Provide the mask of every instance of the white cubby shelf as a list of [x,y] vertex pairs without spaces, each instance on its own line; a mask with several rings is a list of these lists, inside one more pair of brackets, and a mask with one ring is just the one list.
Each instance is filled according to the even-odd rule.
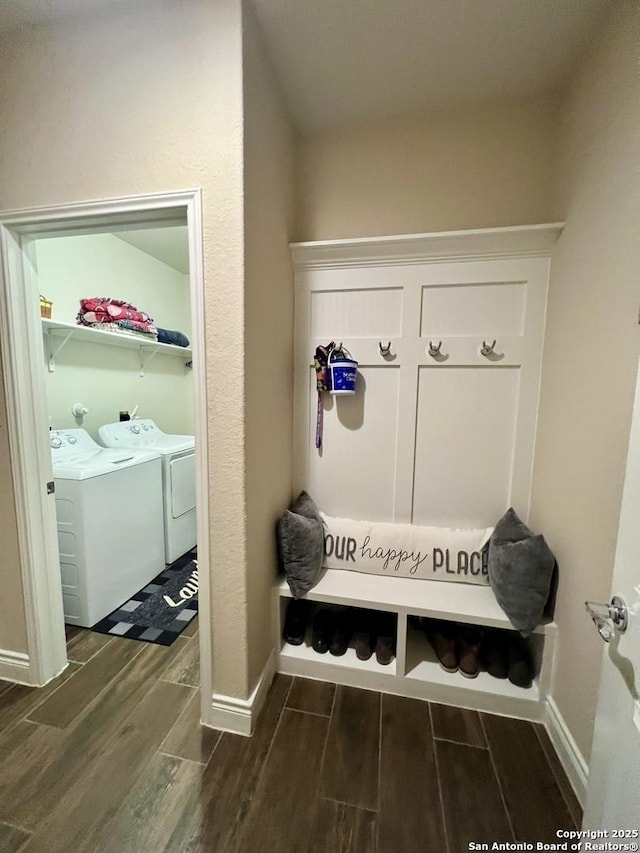
[[344,656],[319,655],[311,647],[310,629],[303,645],[296,646],[283,642],[282,635],[286,609],[292,594],[284,578],[276,586],[279,639],[280,648],[278,670],[285,674],[321,680],[535,721],[543,720],[557,626],[550,621],[537,627],[531,640],[537,675],[531,688],[521,688],[483,672],[473,679],[463,677],[460,673],[448,673],[441,668],[424,632],[419,626],[417,617],[428,617],[482,626],[513,630],[512,625],[498,604],[489,586],[401,578],[338,570],[324,570],[319,583],[304,596],[309,601],[327,605],[364,608],[397,615],[396,659],[389,665],[378,664],[374,656],[368,661],[359,661],[351,647]]

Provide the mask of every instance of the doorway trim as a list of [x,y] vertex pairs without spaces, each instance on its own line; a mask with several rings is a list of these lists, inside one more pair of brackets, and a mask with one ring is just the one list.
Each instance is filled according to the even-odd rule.
[[201,190],[197,188],[168,193],[150,194],[46,207],[0,212],[0,346],[5,386],[10,464],[12,473],[28,652],[7,652],[0,661],[0,676],[34,686],[43,685],[65,669],[67,661],[53,494],[47,495],[47,482],[52,479],[51,455],[48,446],[43,344],[32,251],[34,238],[66,233],[89,233],[116,229],[140,223],[166,222],[186,214],[188,235],[192,333],[194,407],[196,446],[196,486],[198,543],[200,649],[202,668],[202,696],[211,696],[210,600],[209,589],[209,533],[207,403],[202,212]]

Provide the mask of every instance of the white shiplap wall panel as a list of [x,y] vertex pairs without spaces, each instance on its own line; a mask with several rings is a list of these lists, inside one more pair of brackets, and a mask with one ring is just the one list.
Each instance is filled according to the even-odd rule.
[[403,288],[377,288],[373,289],[316,291],[311,293],[311,333],[314,337],[341,340],[348,337],[357,338],[370,336],[395,337],[401,333]]
[[425,287],[422,291],[421,334],[424,338],[435,334],[451,336],[474,335],[522,335],[525,313],[526,283],[506,282],[499,284],[448,285]]
[[[356,395],[339,397],[323,394],[324,414],[324,432],[322,453],[314,450],[310,456],[307,489],[325,513],[335,516],[344,516],[381,521],[393,518],[396,474],[396,449],[398,445],[398,413],[400,370],[381,367],[365,367],[359,370]],[[308,444],[314,446],[317,396],[315,389],[315,372],[309,370],[309,425]]]
[[[292,250],[296,275],[295,386],[295,488],[306,488],[327,514],[382,520],[458,526],[493,524],[510,504],[526,519],[528,512],[538,399],[550,253],[561,227],[554,225],[295,245]],[[343,342],[361,365],[356,397],[337,399],[325,395],[323,452],[314,447],[316,401],[315,378],[310,366],[316,346],[331,339]],[[428,352],[429,341],[442,342],[441,356],[433,357]],[[482,345],[496,341],[494,354],[482,356]],[[391,344],[391,355],[384,357],[378,344]]]
[[519,370],[515,368],[504,369],[492,367],[456,367],[450,368],[426,367],[419,370],[413,505],[413,523],[451,527],[491,527],[503,513],[511,498],[512,460],[514,453],[516,418],[519,393]]

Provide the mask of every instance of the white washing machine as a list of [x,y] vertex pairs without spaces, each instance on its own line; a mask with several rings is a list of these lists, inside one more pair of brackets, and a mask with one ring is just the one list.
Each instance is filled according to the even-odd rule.
[[106,446],[111,448],[150,449],[160,454],[162,459],[163,484],[165,561],[169,564],[196,546],[195,438],[191,435],[165,434],[152,419],[137,419],[104,425],[99,428],[99,438]]
[[65,622],[90,628],[140,590],[164,569],[162,482],[161,460],[158,454],[150,450],[124,451],[101,448],[83,428],[50,431],[61,576]]

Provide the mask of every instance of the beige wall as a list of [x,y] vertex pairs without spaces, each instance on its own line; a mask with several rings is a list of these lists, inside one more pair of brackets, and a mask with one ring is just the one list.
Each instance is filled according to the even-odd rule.
[[530,102],[487,105],[451,110],[439,110],[423,117],[330,130],[304,137],[299,147],[296,188],[298,207],[295,239],[300,241],[528,224],[555,220],[557,214],[554,202],[554,170],[557,145],[557,102],[555,98]]
[[247,540],[249,622],[252,628],[249,644],[249,684],[254,685],[273,646],[273,585],[276,572],[275,522],[291,499],[292,461],[292,385],[293,277],[288,247],[293,221],[293,185],[294,139],[271,68],[263,50],[252,14],[245,7],[244,22],[245,223],[246,444]]
[[561,208],[567,224],[553,256],[531,517],[533,525],[545,534],[559,561],[560,581],[556,612],[559,629],[557,664],[552,693],[584,758],[589,757],[603,644],[583,610],[586,598],[605,602],[609,596],[640,341],[638,271],[640,267],[640,170],[638,158],[640,147],[640,6],[630,0],[621,0],[606,33],[578,75],[562,108],[562,147],[559,178]]
[[[35,206],[202,186],[203,190],[210,473],[212,483],[209,524],[211,533],[212,603],[214,614],[214,691],[245,698],[248,688],[248,658],[246,581],[244,421],[244,309],[242,57],[240,0],[140,0],[56,23],[7,32],[0,43],[0,115],[3,129],[0,168],[0,209]],[[12,520],[1,514],[1,547],[16,549]],[[15,632],[3,639],[9,648],[24,649],[24,627],[16,624]],[[0,484],[2,505],[8,502],[6,476]]]

